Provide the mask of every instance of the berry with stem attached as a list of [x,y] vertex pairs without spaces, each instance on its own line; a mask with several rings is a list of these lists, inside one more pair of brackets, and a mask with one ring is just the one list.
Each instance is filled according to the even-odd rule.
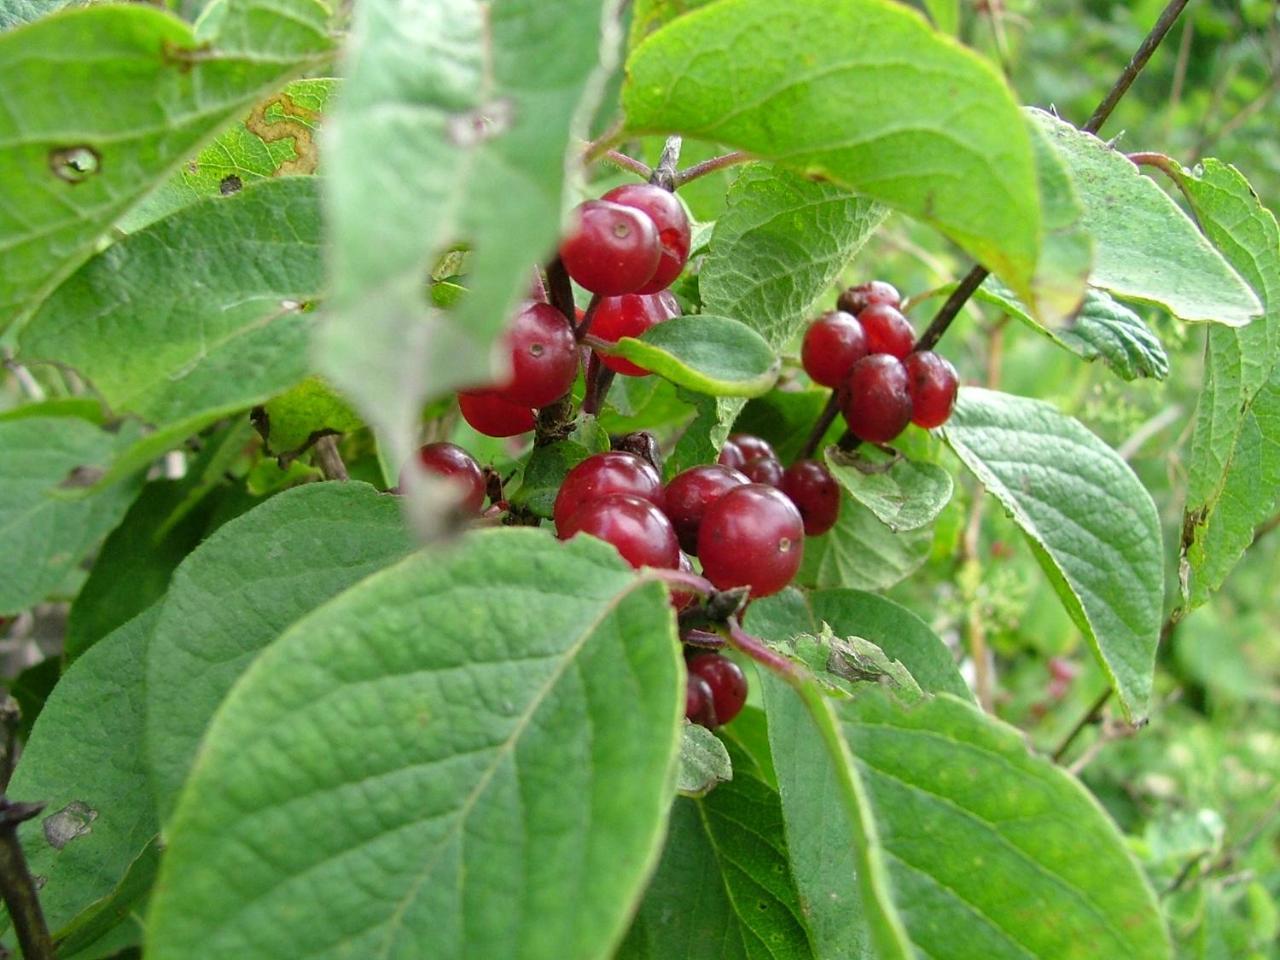
[[562,263],[572,279],[589,291],[606,297],[636,292],[651,280],[660,262],[661,250],[657,229],[648,215],[632,207],[599,200],[588,200],[578,207],[573,231],[562,242],[559,250]]
[[878,443],[886,443],[894,439],[906,428],[912,417],[912,405],[906,369],[900,360],[890,355],[881,353],[868,356],[855,364],[841,394],[842,411],[850,431],[861,440]]
[[850,287],[839,295],[837,302],[838,309],[856,316],[868,307],[877,304],[884,304],[897,309],[901,304],[901,296],[896,288],[884,281],[873,281]]
[[752,483],[731,489],[708,507],[704,515],[699,533],[698,552],[705,576],[721,591],[749,585],[753,597],[764,597],[778,592],[792,580],[799,568],[803,555],[804,523],[795,505],[783,494],[773,487]]
[[813,322],[806,332],[802,346],[802,365],[814,383],[833,388],[838,388],[854,364],[868,353],[867,337],[859,321],[851,314],[839,310],[826,313]]
[[779,487],[794,503],[801,515],[806,536],[819,536],[832,528],[839,516],[840,500],[839,486],[825,466],[816,460],[807,459],[797,461],[787,468]]
[[716,724],[724,724],[730,722],[740,713],[747,700],[748,692],[747,679],[741,668],[731,660],[717,653],[702,653],[691,658],[686,664],[690,676],[697,676],[704,680],[710,688]]
[[562,525],[557,524],[558,537],[568,539],[578,533],[586,533],[612,544],[627,562],[636,568],[647,566],[674,569],[679,566],[680,552],[672,524],[658,507],[648,500],[627,494],[611,494],[585,504]]
[[562,483],[553,507],[553,517],[557,531],[563,532],[572,515],[585,505],[603,497],[615,494],[628,494],[650,501],[660,508],[666,506],[661,479],[653,466],[634,454],[621,451],[609,451],[588,457],[569,471]]
[[684,471],[668,482],[665,492],[666,511],[675,529],[682,549],[696,555],[698,542],[698,532],[704,515],[710,504],[734,487],[750,482],[746,476],[735,469],[718,464],[697,466]]
[[683,206],[673,193],[653,184],[628,184],[615,188],[603,195],[603,200],[634,208],[648,215],[657,229],[661,251],[658,267],[649,282],[639,289],[639,293],[653,293],[667,288],[679,275],[687,260],[691,243],[691,230],[689,220]]
[[522,305],[505,337],[505,342],[510,351],[512,373],[508,382],[494,391],[505,400],[526,407],[544,407],[564,396],[572,386],[578,368],[578,356],[573,333],[563,315],[555,308],[545,303],[530,301]]
[[950,417],[958,389],[958,376],[952,364],[942,356],[931,351],[921,351],[909,355],[904,361],[913,408],[912,420],[919,426],[930,429],[940,426]]
[[905,358],[912,350],[915,340],[915,333],[909,321],[895,307],[884,304],[873,304],[858,314],[858,320],[865,332],[868,354],[886,353],[901,359]]
[[[646,295],[632,294],[602,299],[597,307],[590,330],[594,336],[614,344],[623,337],[637,338],[654,326],[681,313],[679,305],[670,293],[663,291],[656,294]],[[600,359],[609,369],[626,376],[646,376],[649,371],[621,357],[601,355]]]
[[459,393],[458,398],[459,407],[464,420],[479,433],[494,437],[507,437],[514,436],[533,430],[535,423],[533,411],[528,405],[515,404],[491,391]]
[[[423,471],[444,479],[457,491],[460,509],[469,513],[478,513],[482,507],[486,493],[486,484],[483,472],[476,460],[466,451],[455,444],[447,442],[438,442],[422,446],[417,453],[416,460]],[[402,491],[412,487],[416,473],[409,464],[402,469],[399,478],[399,486]]]

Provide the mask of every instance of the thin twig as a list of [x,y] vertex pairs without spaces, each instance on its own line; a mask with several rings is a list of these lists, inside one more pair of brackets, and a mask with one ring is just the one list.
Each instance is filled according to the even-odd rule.
[[0,892],[7,907],[24,960],[55,960],[54,946],[41,909],[34,882],[25,858],[17,832],[18,825],[38,815],[43,808],[43,804],[15,803],[0,795]]
[[318,439],[314,446],[314,458],[327,480],[348,481],[350,478],[337,446],[337,435],[331,434]]
[[821,440],[834,421],[839,412],[840,408],[838,392],[832,390],[824,407],[796,459],[807,459],[813,456]]
[[598,415],[616,373],[601,362],[598,355],[593,351],[588,362],[585,378],[585,391],[581,409],[583,413],[591,415]]
[[1173,404],[1145,422],[1123,443],[1117,449],[1117,454],[1126,462],[1136,455],[1148,441],[1168,427],[1178,422],[1184,412],[1180,404]]
[[677,172],[674,176],[674,186],[678,188],[696,179],[729,167],[749,162],[753,159],[750,155],[742,151],[735,151],[730,153],[722,155],[697,163]]
[[573,330],[575,340],[580,343],[587,337],[594,318],[604,298],[598,294],[593,294],[580,323],[575,326]]
[[1084,715],[1078,720],[1051,755],[1053,761],[1060,764],[1067,751],[1078,736],[1086,727],[1094,723],[1110,698],[1112,693],[1112,689],[1109,685],[1091,705]]
[[651,176],[653,171],[648,165],[617,150],[609,149],[600,159],[635,173],[646,180]]
[[975,265],[962,280],[940,308],[928,327],[917,341],[913,349],[917,351],[931,350],[939,341],[970,297],[989,275],[989,271],[980,265]]
[[21,709],[17,700],[7,693],[0,696],[0,751],[0,794],[7,790],[17,759],[17,741],[21,720]]
[[743,630],[736,618],[731,618],[728,622],[730,645],[757,663],[784,678],[794,678],[800,675],[800,669],[796,663],[767,647],[762,641]]

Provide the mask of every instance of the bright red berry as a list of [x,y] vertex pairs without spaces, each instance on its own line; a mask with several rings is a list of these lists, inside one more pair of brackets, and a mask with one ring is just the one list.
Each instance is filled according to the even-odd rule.
[[949,361],[940,355],[930,351],[910,353],[904,361],[913,408],[913,422],[922,427],[929,429],[941,426],[949,417],[957,394],[958,378],[955,369]]
[[505,342],[511,353],[512,374],[508,383],[496,389],[495,393],[512,403],[527,407],[542,407],[551,404],[570,390],[577,372],[578,358],[573,333],[563,315],[555,308],[545,303],[530,301],[522,305],[505,337]]
[[867,337],[860,323],[853,315],[838,310],[825,313],[809,326],[802,343],[802,362],[805,370],[814,382],[827,387],[838,388],[855,362],[868,354]]
[[758,456],[748,461],[741,470],[752,482],[777,487],[781,484],[784,471],[780,463],[776,458],[767,456]]
[[[680,314],[680,308],[672,295],[664,291],[656,294],[646,295],[632,294],[602,299],[598,305],[589,332],[602,340],[615,343],[623,337],[639,338],[649,328]],[[625,376],[643,376],[650,372],[623,358],[601,355],[600,360],[610,369]]]
[[649,500],[627,494],[611,494],[585,504],[562,525],[556,525],[560,539],[568,539],[581,531],[612,544],[629,564],[636,568],[647,566],[673,569],[678,567],[680,554],[674,530],[664,513]]
[[790,498],[800,512],[806,536],[818,536],[830,530],[834,525],[839,515],[840,493],[838,484],[824,465],[813,459],[797,461],[787,468],[780,485],[781,491]]
[[678,277],[687,260],[691,242],[691,230],[688,217],[682,205],[672,192],[650,184],[626,184],[607,192],[601,199],[637,209],[648,215],[657,229],[661,251],[659,264],[652,278],[637,293],[653,293],[665,289]]
[[668,482],[665,491],[666,512],[675,529],[682,549],[696,555],[700,525],[707,507],[730,489],[751,482],[744,474],[732,468],[716,464],[693,467],[684,471]]
[[694,673],[689,673],[687,677],[686,690],[686,705],[685,716],[692,722],[709,728],[717,726],[714,708],[714,694],[711,687],[705,679]]
[[804,531],[802,518],[794,504],[783,494],[773,487],[753,483],[732,488],[707,508],[699,533],[699,555],[705,576],[720,590],[749,585],[753,598],[768,596],[782,590],[794,577],[802,561]]
[[571,469],[563,480],[553,508],[553,516],[557,531],[563,533],[565,525],[578,510],[592,501],[614,494],[628,494],[650,501],[660,508],[665,505],[661,479],[653,466],[634,454],[622,451],[609,451],[590,456]]
[[745,465],[746,459],[741,450],[732,440],[728,440],[721,449],[716,463],[739,471]]
[[742,433],[736,433],[729,436],[728,440],[737,446],[742,453],[745,461],[749,461],[758,457],[768,457],[776,460],[778,458],[774,449],[767,441],[753,435]]
[[838,309],[856,316],[863,310],[875,304],[884,304],[897,309],[901,304],[901,297],[897,289],[884,281],[873,281],[848,288],[839,295],[837,302]]
[[873,304],[858,314],[858,320],[865,333],[868,354],[885,353],[903,360],[911,351],[915,341],[915,333],[909,321],[894,307],[884,304]]
[[658,267],[661,251],[657,229],[648,215],[632,207],[599,200],[588,200],[578,207],[574,228],[561,244],[559,252],[566,271],[583,288],[605,297],[636,292],[650,281]]
[[479,433],[494,437],[505,437],[514,436],[533,430],[535,423],[533,412],[528,405],[515,404],[490,391],[462,393],[458,395],[459,408],[465,421]]
[[[417,460],[422,470],[447,480],[458,492],[460,508],[466,512],[478,513],[482,507],[486,493],[486,485],[482,470],[476,460],[462,448],[450,442],[439,442],[422,446],[417,453]],[[409,490],[417,474],[407,464],[400,473],[399,484],[401,490]]]
[[715,653],[704,653],[691,658],[686,665],[690,676],[697,676],[705,680],[710,688],[716,723],[721,724],[728,723],[740,713],[747,700],[748,684],[744,673],[737,664],[725,657]]
[[911,420],[912,406],[906,369],[900,360],[888,354],[878,353],[867,357],[855,364],[841,394],[843,412],[849,428],[860,440],[885,444],[898,436]]

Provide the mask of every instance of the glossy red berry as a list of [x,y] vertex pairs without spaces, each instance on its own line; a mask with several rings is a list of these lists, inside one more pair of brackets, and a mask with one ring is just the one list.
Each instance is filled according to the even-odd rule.
[[732,440],[728,440],[721,449],[717,459],[718,464],[740,471],[745,464],[746,459],[741,450]]
[[678,567],[680,554],[674,530],[664,513],[650,501],[626,494],[611,494],[585,504],[562,525],[556,525],[560,539],[568,539],[578,533],[586,533],[612,544],[630,565],[637,568],[645,566],[673,569]]
[[698,532],[707,507],[730,489],[751,482],[744,474],[732,468],[716,464],[693,467],[680,473],[667,484],[665,492],[666,511],[676,531],[681,546],[685,551],[697,555]]
[[858,362],[851,371],[841,396],[842,410],[850,431],[861,440],[878,443],[886,443],[898,436],[911,420],[912,406],[906,369],[901,361],[890,355],[881,353],[871,355]]
[[709,728],[717,726],[714,708],[714,694],[711,687],[705,679],[694,673],[689,673],[687,677],[686,690],[686,703],[685,716],[692,722]]
[[591,199],[578,206],[574,228],[560,246],[560,257],[567,272],[583,288],[604,296],[613,296],[636,292],[650,281],[658,267],[661,251],[657,229],[648,215],[632,207]]
[[819,536],[832,528],[838,518],[840,503],[839,485],[824,465],[813,459],[797,461],[787,468],[780,485],[781,491],[790,498],[800,512],[806,536]]
[[[679,589],[672,587],[670,595],[670,603],[677,613],[692,605],[697,598],[697,594],[691,591]],[[695,573],[692,563],[687,555],[681,550],[676,569],[684,573],[691,574]]]
[[524,407],[542,407],[551,404],[570,390],[577,372],[578,358],[573,333],[563,315],[549,304],[530,301],[522,305],[505,337],[505,342],[510,350],[512,373],[509,382],[493,391],[504,399]]
[[894,307],[884,304],[873,304],[857,315],[865,333],[868,354],[885,353],[903,360],[911,351],[915,341],[915,333],[909,321]]
[[[614,344],[623,337],[637,338],[650,328],[679,314],[681,309],[672,295],[664,291],[656,294],[646,295],[634,294],[605,298],[598,304],[589,333],[603,340]],[[643,376],[650,372],[623,358],[601,355],[600,360],[610,369],[625,376]]]
[[897,289],[884,281],[873,281],[850,287],[841,293],[837,301],[838,309],[856,316],[867,307],[877,304],[884,304],[897,309],[901,304],[901,297]]
[[733,488],[709,506],[704,515],[699,534],[699,554],[705,576],[720,590],[750,585],[752,597],[758,598],[777,593],[792,580],[799,568],[803,555],[804,522],[795,506],[783,493],[772,487],[753,483]]
[[767,441],[753,435],[742,433],[736,433],[729,436],[728,440],[737,446],[742,453],[745,461],[749,461],[758,457],[768,457],[776,460],[778,458],[774,449]]
[[838,310],[825,313],[811,324],[806,332],[802,345],[802,365],[814,383],[837,389],[855,362],[868,354],[866,335],[860,323],[853,315]]
[[686,665],[690,676],[697,676],[706,681],[710,689],[716,722],[721,725],[732,721],[741,711],[747,700],[748,686],[746,676],[737,664],[725,657],[715,653],[704,653],[691,658]]
[[459,407],[464,420],[479,433],[494,437],[505,437],[514,436],[533,430],[535,421],[533,412],[528,405],[515,404],[491,392],[480,392],[460,393],[458,397]]
[[659,264],[651,280],[636,292],[642,293],[654,293],[668,287],[679,275],[687,261],[691,242],[691,230],[688,217],[682,205],[672,192],[651,184],[626,184],[607,192],[601,199],[637,209],[648,215],[657,229],[661,251]]
[[614,494],[628,494],[650,501],[660,508],[665,505],[661,479],[653,466],[634,454],[622,451],[609,451],[588,457],[569,471],[562,482],[553,507],[553,516],[557,531],[563,533],[565,525],[580,508],[593,501]]
[[[417,453],[417,461],[423,471],[447,480],[457,490],[460,509],[473,513],[479,513],[487,493],[483,472],[475,459],[461,447],[449,442],[439,442],[422,446]],[[407,464],[399,475],[399,486],[402,491],[410,489],[416,477],[416,473]]]
[[748,461],[741,470],[752,482],[776,487],[780,486],[784,471],[781,464],[776,458],[767,456],[758,456]]
[[904,361],[913,408],[913,422],[927,429],[941,426],[949,418],[957,394],[958,378],[955,369],[949,361],[940,355],[930,351],[922,351],[908,355]]

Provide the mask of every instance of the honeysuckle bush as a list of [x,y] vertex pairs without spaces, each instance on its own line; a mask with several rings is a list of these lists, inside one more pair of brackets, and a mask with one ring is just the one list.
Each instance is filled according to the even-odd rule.
[[[14,644],[46,632],[46,659],[11,677],[2,822],[5,948],[41,958],[752,958],[1262,958],[1276,956],[1277,651],[1272,540],[1280,481],[1280,244],[1276,219],[1230,156],[1185,152],[1188,104],[1211,109],[1193,75],[1167,116],[1124,132],[1065,105],[1108,91],[1125,63],[1069,58],[1077,88],[1041,95],[1066,70],[1029,10],[883,0],[363,1],[331,11],[315,0],[228,0],[161,6],[0,0],[0,615]],[[667,580],[586,535],[558,541],[547,520],[566,471],[612,444],[655,451],[666,477],[712,461],[732,431],[767,439],[786,463],[813,452],[842,486],[833,530],[810,539],[791,587],[750,601],[710,590],[677,620]],[[528,435],[494,440],[459,421],[454,393],[504,377],[503,329],[532,289],[566,314],[592,306],[555,259],[577,202],[649,177],[681,198],[693,222],[690,260],[672,288],[682,315],[611,349],[653,373],[611,381],[592,363]],[[859,446],[798,362],[802,331],[849,283],[894,282],[914,323],[954,361],[963,384],[950,421]],[[740,716],[715,730],[685,722],[683,636],[694,626],[747,670],[751,697]],[[410,460],[419,443],[452,439],[486,467],[491,509],[470,520]],[[1130,9],[1126,40],[1163,39],[1184,4]],[[1164,72],[1194,39],[1187,19],[1151,64]],[[1208,118],[1224,145],[1261,107],[1240,119]],[[1138,82],[1123,111],[1169,99]],[[1243,5],[1249,25],[1263,32],[1274,10]]]

